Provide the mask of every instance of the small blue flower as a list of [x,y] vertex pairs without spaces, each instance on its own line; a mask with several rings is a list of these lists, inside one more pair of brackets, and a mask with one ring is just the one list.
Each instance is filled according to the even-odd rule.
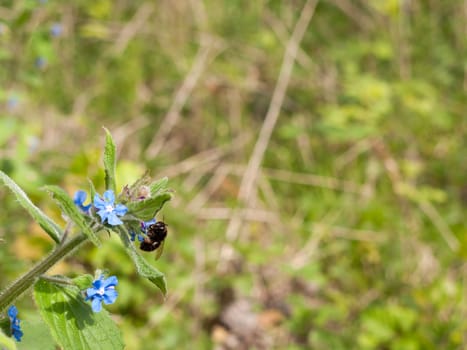
[[40,69],[46,68],[45,67],[47,63],[47,60],[43,57],[40,56],[36,58],[35,63],[36,67]]
[[[134,230],[130,230],[129,232],[130,236],[130,240],[135,242],[136,234]],[[139,242],[142,242],[144,239],[143,235],[139,234],[137,236]]]
[[104,275],[99,275],[101,276],[97,279],[92,282],[93,287],[86,289],[86,301],[91,299],[92,310],[95,312],[100,312],[102,308],[102,301],[106,304],[113,304],[118,296],[117,290],[116,292],[115,287],[118,283],[118,280],[116,276],[111,276],[104,280]]
[[115,205],[115,196],[113,190],[106,190],[103,195],[103,200],[97,193],[94,198],[94,205],[98,211],[97,213],[101,218],[101,219],[104,224],[106,220],[109,225],[114,226],[124,224],[118,217],[124,216],[128,210],[126,206],[119,204]]
[[86,201],[87,196],[86,192],[82,190],[79,190],[75,192],[73,202],[74,200],[75,205],[79,207],[84,213],[88,213],[91,206],[91,204],[85,205],[84,204],[85,200]]
[[14,110],[18,107],[19,103],[19,99],[18,97],[13,95],[13,96],[8,97],[7,102],[7,107],[10,111]]
[[59,37],[62,33],[62,25],[59,23],[54,23],[50,28],[50,35],[53,37]]
[[11,332],[16,341],[20,342],[23,335],[23,332],[21,331],[20,324],[20,320],[17,318],[18,312],[17,308],[13,305],[8,309],[7,313],[10,320],[11,328]]

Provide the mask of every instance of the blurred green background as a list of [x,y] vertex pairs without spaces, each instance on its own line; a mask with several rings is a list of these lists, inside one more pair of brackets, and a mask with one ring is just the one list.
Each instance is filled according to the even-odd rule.
[[[103,190],[101,159],[105,125],[114,135],[119,151],[118,179],[121,187],[149,170],[154,178],[168,176],[177,196],[162,212],[170,229],[162,258],[154,263],[168,278],[169,294],[165,301],[151,285],[137,276],[118,241],[110,237],[99,250],[90,246],[50,271],[75,276],[102,267],[119,276],[119,300],[109,308],[122,330],[128,349],[382,349],[394,350],[463,349],[467,346],[467,236],[466,213],[467,1],[463,0],[319,0],[299,47],[280,112],[267,146],[250,197],[237,197],[269,109],[289,41],[306,1],[248,0],[84,0],[70,1],[2,0],[0,4],[0,168],[18,182],[40,207],[59,221],[60,214],[39,186],[59,183],[70,193],[86,186],[89,177]],[[51,243],[6,190],[2,189],[0,219],[0,287],[4,287],[53,247]],[[18,304],[26,326],[37,318],[32,299],[25,297]],[[32,349],[27,338],[21,348]]]

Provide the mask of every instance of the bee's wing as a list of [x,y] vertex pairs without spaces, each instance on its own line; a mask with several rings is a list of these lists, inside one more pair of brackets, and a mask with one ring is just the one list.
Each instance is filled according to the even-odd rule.
[[161,244],[156,250],[155,260],[158,260],[162,254],[163,252],[165,241],[164,239],[161,243]]

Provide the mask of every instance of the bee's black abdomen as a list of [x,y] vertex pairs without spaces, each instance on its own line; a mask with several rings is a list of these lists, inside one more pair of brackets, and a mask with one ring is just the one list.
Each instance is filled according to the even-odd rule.
[[162,242],[160,241],[156,242],[152,242],[149,240],[145,240],[140,243],[140,249],[148,252],[156,250],[161,244]]
[[164,222],[160,221],[159,221],[154,224],[150,225],[147,230],[147,235],[151,240],[156,241],[162,241],[166,238],[167,234],[167,226]]

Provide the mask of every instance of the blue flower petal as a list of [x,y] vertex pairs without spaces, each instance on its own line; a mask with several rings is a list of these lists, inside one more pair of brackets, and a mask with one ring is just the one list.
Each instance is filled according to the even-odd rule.
[[16,318],[18,314],[18,310],[17,310],[16,306],[12,305],[12,307],[11,305],[7,312],[9,317],[13,319],[15,319]]
[[104,295],[104,303],[107,304],[113,304],[118,296],[118,292],[114,289],[110,289],[106,291]]
[[112,190],[108,190],[104,192],[103,197],[108,204],[113,204],[115,200],[115,196],[113,191]]
[[85,300],[88,300],[94,298],[98,292],[98,289],[94,288],[88,288],[86,291],[86,296]]
[[87,196],[86,192],[82,190],[79,190],[75,192],[73,202],[78,205],[82,205],[85,201],[87,197]]
[[157,223],[157,220],[155,219],[151,219],[151,220],[144,222],[145,227],[147,228],[151,225]]
[[105,277],[102,273],[96,280],[94,280],[93,284],[97,289],[98,287],[98,289],[102,287],[104,282],[105,282]]
[[124,223],[118,218],[114,212],[110,213],[109,214],[107,217],[107,221],[109,225],[114,226],[120,225]]
[[92,300],[92,310],[95,312],[100,312],[102,308],[101,300],[98,298],[96,298]]
[[97,212],[97,213],[101,218],[102,222],[103,222],[108,218],[109,214],[108,210],[102,209]]
[[50,35],[54,37],[57,37],[61,35],[62,31],[62,27],[60,23],[55,23],[51,26],[50,31]]
[[117,204],[114,210],[114,212],[119,216],[121,216],[125,215],[128,210],[128,209],[125,205],[119,204]]
[[18,330],[19,332],[20,328],[20,320],[16,318],[14,322],[11,325],[12,330]]
[[102,198],[97,194],[94,197],[94,206],[99,209],[105,209],[106,205],[106,204]]
[[141,229],[143,233],[147,233],[146,232],[150,225],[154,224],[158,221],[155,219],[153,219],[148,221],[142,222],[141,223]]
[[74,198],[73,200],[76,206],[77,205],[83,212],[87,213],[89,210],[91,206],[91,204],[87,205],[84,205],[85,200],[86,202],[87,195],[85,191],[79,190],[75,192]]
[[23,333],[19,327],[19,322],[17,328],[13,328],[12,330],[12,334],[16,340],[16,341],[20,342],[23,335]]
[[106,289],[110,287],[115,286],[118,284],[118,280],[116,276],[111,276],[102,282],[102,287],[104,287]]

